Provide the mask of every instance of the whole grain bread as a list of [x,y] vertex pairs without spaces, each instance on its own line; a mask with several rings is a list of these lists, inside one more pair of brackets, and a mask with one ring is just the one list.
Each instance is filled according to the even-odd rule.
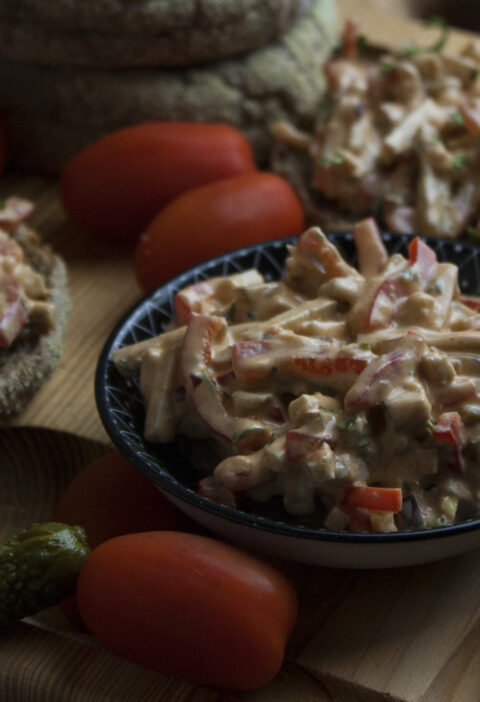
[[4,420],[9,416],[19,412],[53,372],[61,358],[70,305],[70,300],[68,291],[66,266],[62,259],[47,246],[42,244],[36,232],[26,225],[21,224],[14,233],[15,238],[23,249],[25,262],[44,276],[50,290],[49,301],[54,304],[56,312],[56,320],[54,329],[44,334],[33,332],[26,326],[8,349],[0,349],[0,419]]
[[242,129],[251,140],[259,164],[266,164],[273,142],[269,124],[279,119],[290,119],[301,125],[310,125],[326,85],[323,68],[337,37],[338,20],[335,3],[331,0],[315,0],[310,13],[302,18],[277,41],[259,50],[199,67],[184,69],[142,69],[117,71],[67,68],[50,68],[4,61],[0,63],[0,103],[9,121],[13,156],[18,166],[45,173],[57,173],[74,153],[105,134],[128,125],[155,120],[174,120],[224,122]]
[[14,7],[9,2],[0,6],[0,57],[16,61],[48,65],[69,65],[114,68],[145,66],[157,67],[193,65],[260,48],[273,40],[288,29],[311,8],[313,0],[210,0],[183,2],[177,0],[150,2],[145,1],[126,4],[117,0],[109,2],[65,2],[61,0],[31,2],[27,0],[16,0]]

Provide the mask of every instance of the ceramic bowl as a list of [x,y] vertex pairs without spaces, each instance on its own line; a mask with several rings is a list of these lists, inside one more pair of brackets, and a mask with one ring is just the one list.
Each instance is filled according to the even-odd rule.
[[[267,518],[224,506],[199,496],[195,490],[198,476],[185,455],[175,443],[161,445],[148,443],[143,437],[144,405],[137,379],[123,378],[116,370],[111,360],[111,351],[161,333],[174,315],[174,299],[176,292],[188,285],[214,276],[230,274],[255,267],[268,279],[278,279],[282,274],[284,261],[287,255],[286,243],[295,243],[293,238],[262,243],[234,251],[201,264],[170,280],[143,299],[126,314],[107,339],[99,360],[95,380],[96,403],[104,426],[113,443],[124,456],[143,473],[177,506],[195,520],[214,532],[242,547],[272,556],[317,565],[347,568],[378,568],[404,566],[434,561],[480,547],[480,518],[457,524],[433,529],[395,533],[358,534],[309,528]],[[424,238],[436,252],[439,260],[454,262],[459,268],[459,282],[464,293],[480,294],[480,250],[468,244]],[[349,262],[356,263],[352,233],[347,232],[327,235]],[[409,236],[384,232],[382,236],[389,253],[406,253]]]

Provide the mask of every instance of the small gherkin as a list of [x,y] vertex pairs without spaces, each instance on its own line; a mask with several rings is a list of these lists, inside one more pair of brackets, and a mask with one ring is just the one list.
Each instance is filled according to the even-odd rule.
[[65,597],[74,593],[78,573],[90,550],[85,532],[81,527],[55,522],[41,524],[34,524],[30,527],[0,547],[0,630],[14,622],[50,606],[56,605]]

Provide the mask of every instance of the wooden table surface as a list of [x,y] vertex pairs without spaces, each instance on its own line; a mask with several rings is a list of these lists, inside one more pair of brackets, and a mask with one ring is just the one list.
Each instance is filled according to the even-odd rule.
[[[477,551],[445,562],[393,571],[344,571],[293,564],[279,564],[296,585],[301,603],[299,623],[293,635],[281,674],[265,689],[249,693],[229,693],[195,687],[143,669],[112,656],[89,637],[72,632],[58,610],[49,611],[39,619],[21,624],[11,632],[0,636],[0,700],[7,702],[91,702],[99,700],[125,701],[198,702],[241,700],[252,702],[368,701],[402,700],[406,702],[478,702],[480,696],[480,561]],[[11,173],[0,180],[0,198],[15,194],[31,198],[37,205],[31,222],[67,261],[73,306],[62,359],[53,377],[41,389],[24,412],[0,432],[0,536],[5,536],[30,519],[48,518],[52,503],[69,478],[109,443],[94,406],[93,381],[97,358],[109,331],[141,294],[134,277],[131,252],[106,250],[71,224],[61,207],[55,180]],[[364,34],[376,44],[395,45],[425,40],[425,28],[409,19],[387,15],[367,0],[338,0],[342,15],[358,17]],[[454,31],[448,46],[454,50],[463,44],[465,35]],[[46,486],[43,481],[46,467],[57,477]]]

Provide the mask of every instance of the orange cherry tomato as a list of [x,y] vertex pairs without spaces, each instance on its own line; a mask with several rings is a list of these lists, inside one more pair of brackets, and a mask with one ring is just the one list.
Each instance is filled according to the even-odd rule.
[[75,476],[57,502],[52,516],[52,520],[74,525],[81,525],[85,530],[91,548],[113,537],[128,533],[163,529],[176,530],[195,530],[195,524],[166,498],[160,492],[150,480],[136,469],[119,452],[112,452],[95,460]]
[[74,223],[94,234],[118,241],[135,241],[160,209],[177,196],[191,188],[224,178],[256,171],[250,143],[240,131],[227,125],[172,122],[150,122],[122,129],[104,137],[87,147],[68,162],[60,177],[60,192],[65,209]]
[[233,689],[248,689],[263,686],[277,674],[283,661],[286,642],[297,618],[297,598],[292,586],[282,573],[262,561],[231,546],[208,537],[184,533],[163,531],[127,535],[107,541],[90,553],[79,572],[77,599],[82,618],[91,632],[113,651],[136,663],[194,683]]
[[135,263],[137,280],[145,291],[151,290],[167,279],[200,262],[225,252],[244,246],[271,239],[300,234],[304,226],[304,216],[301,204],[290,185],[282,178],[272,173],[259,172],[220,181],[188,191],[173,201],[156,216],[142,236],[136,248]]

